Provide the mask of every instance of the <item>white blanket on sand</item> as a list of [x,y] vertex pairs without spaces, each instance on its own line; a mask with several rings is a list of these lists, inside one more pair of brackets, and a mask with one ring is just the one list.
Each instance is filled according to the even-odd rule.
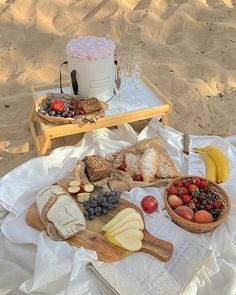
[[[13,170],[0,180],[0,222],[1,226],[0,237],[0,294],[39,294],[79,295],[86,294],[96,295],[101,294],[114,294],[103,288],[92,272],[87,269],[87,263],[96,260],[96,253],[82,248],[72,247],[65,242],[56,242],[47,237],[45,233],[40,233],[25,223],[25,216],[27,209],[34,201],[35,193],[42,188],[52,184],[66,175],[73,167],[77,160],[88,154],[101,154],[105,155],[114,153],[125,147],[145,138],[159,135],[162,139],[179,172],[182,173],[183,161],[181,153],[182,147],[182,134],[169,127],[164,127],[158,123],[158,119],[154,118],[138,136],[129,125],[124,125],[114,130],[103,129],[86,133],[83,138],[76,146],[59,148],[53,151],[49,156],[32,159]],[[195,236],[207,247],[214,252],[201,269],[186,287],[182,294],[187,295],[232,295],[236,295],[236,181],[236,146],[236,135],[226,139],[214,136],[190,136],[190,148],[210,144],[220,147],[230,160],[230,174],[228,180],[222,186],[230,196],[232,204],[232,208],[227,221],[212,232]],[[205,175],[205,166],[200,156],[194,153],[190,153],[189,162],[189,175]],[[160,207],[158,213],[154,213],[153,217],[145,216],[146,227],[151,229],[156,217],[166,215],[161,197],[162,189],[152,188],[142,189],[143,190],[157,195]],[[133,255],[117,263],[117,269],[127,268],[129,260],[135,259]],[[140,204],[140,193],[124,195],[125,198],[130,197],[135,204]],[[145,265],[145,254],[140,253],[138,258]],[[169,290],[166,295],[177,294],[176,290]],[[11,212],[3,217],[4,208]],[[143,291],[137,294],[147,295],[151,293]]]

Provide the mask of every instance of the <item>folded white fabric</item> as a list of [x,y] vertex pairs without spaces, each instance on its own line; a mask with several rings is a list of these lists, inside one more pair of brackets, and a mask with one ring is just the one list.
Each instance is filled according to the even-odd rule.
[[[180,173],[182,168],[181,142],[182,134],[172,128],[160,126],[157,119],[153,119],[148,126],[138,136],[129,125],[120,126],[117,130],[100,129],[93,132],[86,133],[82,141],[76,146],[57,149],[51,155],[30,160],[15,169],[0,180],[0,204],[10,212],[3,220],[1,227],[3,235],[0,241],[0,249],[8,242],[12,247],[4,247],[4,252],[0,251],[1,265],[0,288],[0,294],[34,294],[85,295],[89,294],[93,295],[110,294],[109,290],[100,282],[92,272],[87,270],[86,264],[96,260],[96,253],[85,249],[72,247],[65,242],[59,242],[53,241],[43,233],[39,232],[26,224],[25,219],[26,210],[34,201],[36,192],[45,187],[52,184],[65,175],[72,169],[77,160],[86,155],[97,153],[104,155],[114,153],[127,146],[131,145],[144,138],[158,135],[162,138],[171,157]],[[184,292],[185,295],[231,295],[235,295],[236,285],[236,204],[236,187],[235,183],[236,173],[236,148],[225,140],[219,137],[207,136],[191,136],[190,150],[195,146],[200,146],[211,143],[221,148],[230,160],[230,173],[228,181],[222,185],[229,195],[233,206],[229,217],[226,222],[212,232],[200,235],[196,235],[206,247],[210,248],[213,252],[207,263],[190,283]],[[199,155],[190,152],[189,174],[196,175],[204,175],[205,171],[204,163]],[[150,216],[145,216],[145,221],[149,230],[153,231],[159,224],[155,213]],[[142,195],[136,194],[131,199],[139,206]],[[117,268],[126,266],[126,259],[117,263]],[[160,214],[164,214],[162,200],[158,198],[160,205]],[[138,255],[145,259],[146,254],[136,254],[133,259]],[[159,236],[161,232],[150,232]],[[30,244],[37,245],[37,251],[35,246],[29,247]],[[175,278],[177,284],[183,284]],[[150,192],[148,187],[145,192]],[[32,259],[33,253],[36,260]]]

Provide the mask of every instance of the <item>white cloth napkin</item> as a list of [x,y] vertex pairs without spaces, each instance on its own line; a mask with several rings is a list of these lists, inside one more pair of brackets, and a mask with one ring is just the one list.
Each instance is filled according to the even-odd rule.
[[[171,128],[164,128],[158,123],[158,119],[153,119],[148,126],[138,135],[134,131],[129,125],[123,125],[114,130],[102,129],[87,133],[85,135],[78,145],[71,147],[65,147],[54,150],[51,155],[33,159],[21,165],[0,179],[0,205],[11,213],[2,219],[0,242],[0,294],[57,294],[61,295],[68,294],[90,294],[94,295],[105,294],[103,286],[93,273],[87,269],[87,263],[96,261],[96,253],[85,249],[72,247],[65,242],[56,242],[26,224],[25,219],[26,210],[34,201],[35,193],[40,189],[55,182],[66,175],[72,168],[78,159],[88,154],[98,153],[104,155],[114,153],[127,146],[131,145],[144,138],[154,136],[159,134],[165,143],[168,151],[180,172],[182,166],[181,147],[182,134]],[[236,148],[225,140],[219,137],[207,136],[191,136],[190,148],[211,143],[221,148],[230,160],[230,173],[228,181],[222,185],[229,195],[232,202],[232,209],[228,220],[212,232],[200,235],[196,235],[206,247],[210,248],[214,252],[206,263],[184,292],[185,295],[201,295],[206,294],[213,295],[235,295],[236,285],[236,213],[235,206],[236,186],[235,182],[236,174]],[[189,174],[204,175],[205,171],[204,163],[199,155],[190,152]],[[140,197],[134,196],[133,202],[139,205]],[[117,263],[126,266],[126,259]],[[144,222],[148,224],[150,217],[146,216]],[[147,254],[137,254],[144,258]],[[153,222],[157,219],[154,213]],[[235,141],[231,137],[231,143]]]

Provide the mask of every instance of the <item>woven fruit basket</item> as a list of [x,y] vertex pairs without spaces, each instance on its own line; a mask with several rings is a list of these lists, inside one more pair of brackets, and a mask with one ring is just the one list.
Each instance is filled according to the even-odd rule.
[[[229,214],[231,207],[230,199],[225,191],[217,184],[205,178],[197,176],[183,176],[170,182],[167,186],[164,193],[164,200],[167,212],[176,224],[188,231],[196,233],[203,233],[211,231],[224,222]],[[191,221],[191,211],[192,209],[194,214]],[[183,210],[182,206],[191,208],[191,210],[185,208]],[[212,215],[212,220],[209,221],[209,216]],[[189,213],[190,212],[186,220],[186,212]],[[197,181],[200,187],[197,190]],[[184,216],[183,212],[184,210],[185,218],[181,217],[180,215]],[[176,195],[172,193],[179,191]],[[206,217],[207,222],[203,222]],[[189,195],[192,200],[189,201]],[[174,206],[179,203],[179,206]],[[185,195],[183,197],[183,190]],[[190,187],[189,184],[193,184]],[[187,189],[189,193],[186,193]],[[182,183],[183,187],[181,188]]]
[[[105,111],[107,108],[107,104],[95,98],[85,98],[74,95],[63,94],[57,93],[48,93],[38,98],[35,104],[35,114],[42,119],[48,122],[56,125],[67,124],[76,124],[81,127],[88,123],[95,123],[100,118],[105,116]],[[68,111],[64,116],[63,112],[57,112],[52,109],[48,111],[51,105],[55,100],[59,101],[66,107],[67,105]],[[89,111],[80,113],[80,109],[81,105],[85,105]],[[72,101],[76,106],[74,109],[70,109]],[[87,104],[83,103],[87,100]],[[55,115],[51,115],[54,111]]]

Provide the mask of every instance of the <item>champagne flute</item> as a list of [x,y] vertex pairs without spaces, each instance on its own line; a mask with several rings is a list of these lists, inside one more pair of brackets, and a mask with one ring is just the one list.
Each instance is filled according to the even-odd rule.
[[[114,104],[114,108],[110,111],[112,114],[116,114],[126,112],[128,111],[125,108],[121,106],[123,102],[121,98],[123,90],[124,90],[128,72],[128,59],[129,55],[128,52],[118,52],[116,56],[115,76],[114,87],[116,95],[114,98],[116,99],[112,101],[112,104]],[[116,105],[118,104],[119,106]]]
[[144,56],[144,51],[141,49],[136,49],[132,54],[130,62],[131,77],[135,90],[133,94],[133,98],[127,100],[127,102],[131,105],[140,105],[144,102],[139,98],[138,97],[141,84],[142,85],[143,80],[143,76]]

